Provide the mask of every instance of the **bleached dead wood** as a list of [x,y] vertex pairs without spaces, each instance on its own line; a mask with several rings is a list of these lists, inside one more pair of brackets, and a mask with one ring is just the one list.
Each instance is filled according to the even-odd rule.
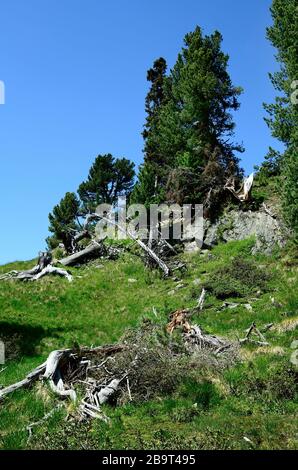
[[97,216],[98,219],[102,220],[108,224],[116,226],[121,232],[127,234],[129,238],[133,240],[152,258],[162,270],[164,273],[166,277],[170,275],[170,269],[162,259],[158,257],[154,251],[135,235],[128,230],[129,229],[124,229],[121,224],[119,224],[111,219],[96,214],[90,214],[90,216],[92,215],[95,217]]
[[84,249],[71,255],[59,260],[59,263],[65,266],[71,266],[82,263],[83,262],[94,257],[97,257],[104,253],[104,248],[102,244],[98,243],[92,242]]
[[11,393],[21,388],[29,386],[35,381],[43,374],[46,369],[46,362],[45,362],[34,369],[22,380],[0,390],[0,399],[1,399]]
[[100,405],[101,405],[107,402],[109,399],[117,390],[121,381],[120,379],[113,379],[108,385],[100,390],[97,394],[97,398]]
[[[244,338],[240,339],[239,338],[239,343],[242,344],[249,342],[256,344],[260,346],[268,346],[269,344],[264,336],[256,326],[255,322],[253,322],[250,327],[246,330],[246,334]],[[261,339],[260,340],[256,340],[251,338],[252,333],[253,334]]]
[[245,178],[239,190],[235,190],[235,179],[236,178],[232,177],[226,183],[224,188],[230,191],[236,198],[242,202],[244,202],[248,200],[249,199],[251,190],[253,185],[254,177],[254,173],[251,173],[248,178]]
[[52,351],[49,355],[46,361],[34,369],[22,380],[6,387],[0,390],[0,399],[17,390],[32,385],[37,379],[42,377],[45,380],[49,379],[49,383],[53,391],[62,397],[66,396],[70,396],[70,398],[74,399],[74,393],[59,393],[62,392],[69,392],[69,390],[65,390],[64,386],[58,381],[62,380],[60,372],[61,362],[70,359],[68,358],[85,357],[96,355],[110,355],[121,351],[127,346],[119,344],[114,345],[109,345],[90,348],[85,347],[78,350],[66,349]]
[[204,334],[201,329],[198,325],[192,325],[190,331],[184,334],[184,336],[187,342],[198,347],[200,349],[205,348],[209,348],[213,350],[218,353],[231,346],[231,344],[220,338],[214,335]]
[[66,277],[69,282],[73,281],[72,280],[72,275],[65,270],[55,267],[51,264],[52,262],[52,258],[50,254],[46,252],[40,252],[39,255],[38,264],[29,270],[21,271],[12,271],[1,276],[0,280],[6,280],[13,279],[23,281],[35,281],[49,274],[60,275],[58,276]]
[[42,271],[31,278],[30,280],[37,280],[43,277],[48,274],[52,274],[57,275],[64,277],[70,282],[72,282],[73,278],[72,275],[65,270],[60,268],[55,267],[51,265],[48,265],[47,267],[42,270]]
[[197,308],[200,310],[204,309],[203,308],[204,303],[206,294],[206,292],[205,288],[203,288],[200,296],[198,300]]

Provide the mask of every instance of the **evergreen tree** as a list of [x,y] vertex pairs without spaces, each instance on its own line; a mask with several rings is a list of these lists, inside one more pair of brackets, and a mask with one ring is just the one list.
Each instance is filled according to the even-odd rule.
[[161,57],[154,62],[153,67],[147,71],[147,79],[151,84],[150,88],[145,100],[146,122],[144,126],[144,130],[142,134],[144,139],[144,164],[140,167],[138,181],[132,194],[131,202],[149,204],[157,201],[157,186],[163,172],[163,157],[159,149],[158,140],[155,139],[158,122],[160,109],[166,99],[164,86],[166,78],[166,71],[167,67],[165,59]]
[[172,99],[163,107],[159,121],[160,145],[166,155],[170,166],[188,166],[198,171],[205,167],[214,151],[218,149],[222,166],[227,170],[232,161],[237,169],[238,161],[234,154],[235,151],[242,151],[241,147],[233,143],[232,138],[235,125],[230,111],[236,111],[239,107],[238,96],[241,92],[240,87],[234,87],[227,71],[228,61],[228,56],[221,51],[222,36],[217,32],[209,36],[203,36],[201,30],[198,26],[194,32],[185,35],[185,46],[179,56],[170,76],[171,90]]
[[271,10],[273,21],[272,26],[267,29],[267,36],[273,45],[277,50],[276,58],[280,64],[280,70],[270,75],[272,83],[278,93],[275,103],[264,105],[268,115],[266,121],[271,130],[273,136],[282,142],[285,146],[285,150],[284,154],[269,152],[269,162],[282,174],[283,188],[283,204],[285,216],[298,235],[298,194],[297,163],[298,135],[297,131],[298,125],[298,114],[297,91],[295,94],[295,88],[298,84],[298,4],[297,0],[273,0]]
[[98,155],[91,167],[86,181],[79,186],[78,193],[83,205],[83,213],[93,212],[100,203],[114,204],[119,196],[124,195],[129,195],[133,187],[133,183],[135,174],[134,169],[134,163],[124,158],[118,159],[114,159],[110,153],[105,155]]
[[[241,88],[233,86],[227,70],[228,64],[228,56],[221,51],[222,36],[217,32],[209,36],[203,36],[201,29],[197,27],[194,32],[185,35],[185,46],[178,56],[177,61],[170,73],[166,78],[164,69],[162,77],[162,99],[157,101],[153,121],[149,114],[150,131],[146,134],[144,165],[142,171],[147,177],[151,173],[148,169],[148,162],[155,167],[155,175],[158,179],[156,199],[161,200],[165,194],[170,194],[173,198],[173,191],[169,191],[169,182],[180,174],[183,181],[178,186],[185,184],[185,175],[192,175],[189,180],[193,183],[181,193],[194,202],[203,202],[211,187],[206,185],[204,180],[204,171],[210,159],[214,159],[216,154],[217,163],[223,170],[216,175],[221,174],[221,179],[216,178],[217,183],[223,186],[226,179],[232,175],[238,176],[240,172],[238,159],[234,152],[243,150],[241,146],[235,145],[232,139],[235,125],[231,113],[239,108],[238,96],[241,92]],[[140,194],[146,194],[140,187],[143,183],[140,178],[137,188]],[[198,181],[199,188],[193,193],[194,181]],[[146,185],[156,189],[156,185],[149,185],[146,177]],[[176,172],[176,168],[183,168],[183,171]]]
[[80,203],[75,193],[71,192],[67,192],[65,196],[61,200],[59,204],[54,207],[52,213],[49,214],[49,223],[50,221],[49,231],[53,233],[53,236],[48,237],[47,241],[49,248],[53,249],[53,248],[57,247],[60,242],[63,243],[68,252],[71,248],[71,231],[76,230],[78,227],[77,219],[79,216]]

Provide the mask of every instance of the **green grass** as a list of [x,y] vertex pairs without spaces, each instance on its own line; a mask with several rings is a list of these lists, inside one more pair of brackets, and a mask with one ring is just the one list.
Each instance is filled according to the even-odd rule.
[[[181,255],[189,269],[182,277],[184,288],[175,291],[176,282],[171,279],[163,280],[157,271],[149,272],[135,255],[127,254],[116,261],[99,260],[77,269],[73,268],[74,282],[70,285],[66,280],[48,277],[34,283],[0,282],[0,336],[7,342],[8,358],[5,370],[0,373],[0,385],[6,385],[22,378],[29,371],[44,360],[49,352],[56,348],[70,347],[77,342],[83,345],[97,345],[118,341],[126,328],[138,325],[143,318],[149,318],[164,327],[170,312],[176,309],[195,306],[203,286],[238,257],[255,263],[258,269],[270,275],[265,288],[256,296],[254,290],[247,290],[243,298],[227,299],[242,304],[232,310],[221,310],[222,301],[212,291],[208,291],[203,312],[193,318],[206,332],[222,335],[232,339],[242,336],[253,320],[261,327],[270,322],[274,322],[274,328],[265,334],[271,346],[263,347],[248,345],[241,347],[241,362],[219,374],[206,370],[202,376],[187,380],[170,396],[161,396],[147,403],[133,403],[115,408],[108,406],[104,410],[111,418],[110,426],[96,421],[75,426],[64,419],[66,411],[59,411],[43,424],[34,430],[32,439],[28,442],[27,425],[40,418],[58,402],[52,394],[38,384],[32,390],[19,390],[0,404],[0,447],[4,449],[34,448],[171,449],[246,449],[297,448],[297,370],[290,364],[291,342],[298,338],[294,326],[298,319],[297,262],[292,262],[287,251],[268,257],[260,255],[251,257],[250,252],[253,240],[218,245],[209,255]],[[9,264],[0,268],[0,273],[32,266],[33,262]],[[253,310],[249,311],[242,305],[251,302]],[[134,283],[129,282],[130,278],[137,279]],[[157,318],[151,308],[156,308]]]

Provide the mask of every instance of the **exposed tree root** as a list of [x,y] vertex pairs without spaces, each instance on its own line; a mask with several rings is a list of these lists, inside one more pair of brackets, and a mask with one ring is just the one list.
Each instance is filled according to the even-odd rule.
[[0,280],[9,280],[11,279],[23,281],[35,281],[49,274],[58,275],[64,277],[70,282],[72,281],[72,277],[70,273],[63,269],[56,267],[52,265],[52,257],[50,253],[44,252],[39,252],[38,264],[33,267],[32,269],[23,271],[11,271],[1,276],[0,275]]

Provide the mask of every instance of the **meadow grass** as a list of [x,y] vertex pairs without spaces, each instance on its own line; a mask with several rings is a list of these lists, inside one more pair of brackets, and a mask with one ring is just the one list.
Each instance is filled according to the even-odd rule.
[[[48,276],[36,283],[4,282],[0,283],[0,337],[6,342],[8,356],[5,368],[0,374],[0,384],[4,386],[23,378],[26,373],[43,361],[52,349],[70,347],[77,343],[88,346],[116,342],[128,327],[137,327],[145,317],[165,327],[170,312],[180,308],[194,307],[203,287],[236,259],[252,262],[259,270],[267,273],[266,289],[246,291],[245,296],[225,299],[239,304],[235,309],[221,309],[223,302],[212,291],[208,291],[203,311],[191,319],[200,325],[205,332],[224,336],[233,340],[244,336],[246,330],[253,321],[260,327],[272,322],[275,326],[265,334],[270,346],[260,347],[249,344],[241,348],[241,361],[224,371],[217,373],[207,370],[198,377],[186,381],[170,396],[163,396],[146,403],[132,403],[119,407],[105,406],[105,412],[112,418],[109,425],[95,421],[79,425],[65,421],[67,410],[59,410],[46,422],[34,430],[32,439],[28,441],[27,425],[39,419],[57,403],[56,398],[39,383],[30,390],[19,390],[0,404],[0,447],[4,449],[36,448],[169,449],[246,449],[297,448],[297,371],[290,361],[292,343],[297,337],[298,314],[297,265],[287,251],[276,251],[272,256],[250,255],[253,240],[218,245],[210,252],[179,256],[189,267],[184,274],[177,274],[185,287],[176,290],[177,282],[171,278],[166,280],[156,271],[147,270],[140,259],[131,253],[124,254],[117,261],[97,260],[79,268],[71,268],[75,280],[70,285],[66,280]],[[33,265],[32,261],[1,266],[0,273],[15,269],[24,269]],[[246,309],[244,303],[251,303],[252,311]]]

